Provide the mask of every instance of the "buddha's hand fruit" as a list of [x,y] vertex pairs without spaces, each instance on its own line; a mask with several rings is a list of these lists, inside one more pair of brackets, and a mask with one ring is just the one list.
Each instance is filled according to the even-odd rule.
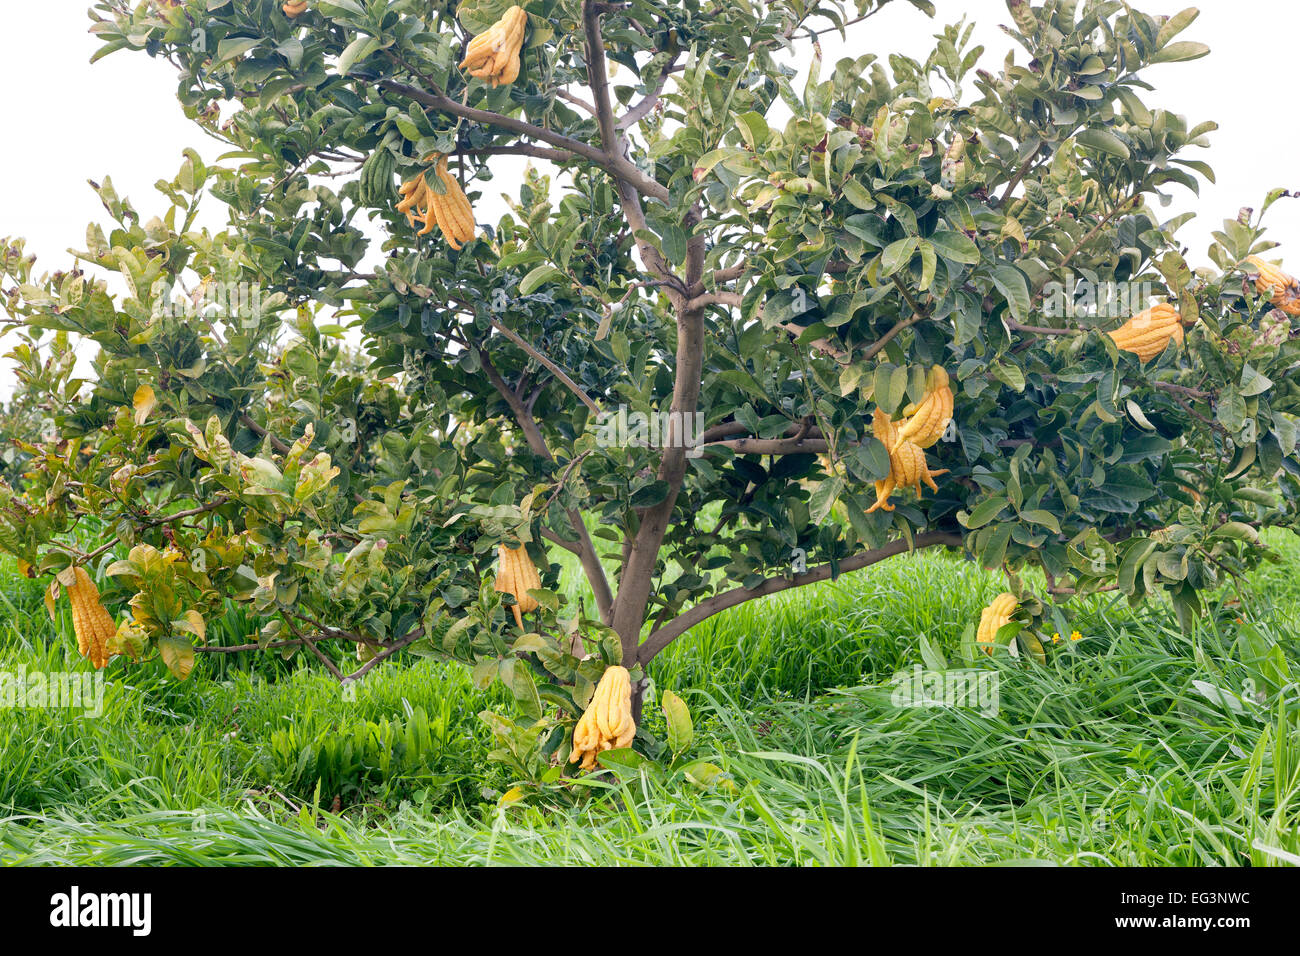
[[596,766],[596,757],[601,751],[629,747],[635,735],[636,726],[632,716],[630,675],[626,668],[612,665],[604,672],[586,709],[575,728],[570,762],[579,762],[582,770],[593,770]]
[[[995,598],[991,604],[982,611],[976,639],[978,643],[992,645],[999,630],[1008,623],[1020,606],[1014,595],[1004,592]],[[985,648],[985,653],[992,655],[992,646]]]
[[[79,653],[90,661],[95,670],[105,668],[111,655],[108,642],[116,635],[117,627],[113,618],[101,604],[98,590],[93,581],[82,567],[71,569],[72,583],[64,585],[71,605],[74,631],[77,640]],[[66,571],[59,576],[61,580],[70,573]]]
[[[897,430],[891,419],[878,407],[875,411],[873,417],[873,434],[887,449],[891,448],[896,444]],[[874,482],[877,499],[871,510],[882,509],[887,512],[895,509],[887,502],[895,487],[892,477],[892,457],[891,459],[891,475]]]
[[896,439],[892,448],[909,441],[923,449],[933,446],[943,435],[952,419],[954,407],[954,397],[947,372],[941,366],[934,366],[927,375],[927,390],[925,396],[916,407],[911,416],[899,424]]
[[1245,261],[1257,270],[1255,281],[1256,288],[1259,293],[1269,296],[1272,304],[1291,316],[1300,315],[1300,282],[1277,267],[1256,256],[1249,256]]
[[1144,364],[1163,352],[1172,340],[1182,344],[1184,336],[1181,316],[1170,304],[1160,304],[1135,315],[1120,328],[1108,333],[1119,349],[1135,353]]
[[511,594],[516,599],[512,609],[518,626],[522,629],[523,625],[522,614],[535,611],[539,605],[537,600],[527,592],[531,589],[541,589],[541,583],[538,570],[524,547],[512,549],[503,544],[498,547],[499,562],[495,588],[498,592]]
[[892,511],[894,507],[888,502],[894,491],[905,488],[914,488],[919,499],[922,493],[921,488],[922,482],[937,492],[938,488],[933,478],[947,473],[947,468],[935,471],[930,470],[924,451],[914,442],[899,439],[896,426],[881,409],[877,408],[873,418],[873,432],[886,448],[894,448],[889,453],[890,473],[886,478],[875,482],[877,500],[866,512],[871,513],[877,510]]
[[453,248],[457,250],[474,238],[475,227],[472,207],[460,184],[448,171],[445,156],[438,156],[434,172],[445,190],[441,195],[429,186],[424,171],[398,188],[400,198],[396,206],[397,211],[405,215],[410,226],[420,223],[423,227],[416,235],[423,236],[432,232],[436,225]]
[[306,12],[308,5],[307,0],[288,0],[282,5],[282,10],[287,18],[294,19]]
[[493,87],[512,84],[520,73],[520,55],[528,16],[520,6],[514,5],[509,8],[502,17],[487,30],[470,41],[465,57],[459,65],[461,69],[468,69],[472,76],[482,79]]

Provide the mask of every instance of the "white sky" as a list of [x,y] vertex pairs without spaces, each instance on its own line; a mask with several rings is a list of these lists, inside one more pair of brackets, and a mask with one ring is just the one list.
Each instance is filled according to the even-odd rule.
[[[86,31],[88,0],[7,1],[0,25],[0,89],[5,90],[4,129],[8,148],[0,154],[0,237],[26,237],[43,270],[66,269],[72,262],[65,249],[83,247],[86,223],[107,218],[85,180],[111,175],[119,194],[130,197],[146,218],[162,210],[152,183],[175,175],[184,146],[193,146],[211,163],[221,147],[185,118],[175,98],[175,76],[169,64],[140,53],[117,52],[91,67],[88,60],[98,44]],[[1202,17],[1180,38],[1209,43],[1213,53],[1197,62],[1156,66],[1145,75],[1158,89],[1143,97],[1146,104],[1186,115],[1192,123],[1214,118],[1222,128],[1211,136],[1212,149],[1190,151],[1189,157],[1209,161],[1218,174],[1218,185],[1205,185],[1199,199],[1179,188],[1169,214],[1194,209],[1202,216],[1181,233],[1196,265],[1202,263],[1210,232],[1244,205],[1257,206],[1264,193],[1277,185],[1300,189],[1300,177],[1292,172],[1300,136],[1293,102],[1296,36],[1300,36],[1300,3],[1277,0],[1202,0]],[[997,26],[1010,20],[1003,0],[936,0],[939,15],[932,21],[900,0],[852,31],[849,51],[834,34],[822,38],[828,64],[846,54],[902,52],[923,59],[940,25],[966,16],[978,24],[974,40],[987,48],[982,66],[996,71],[1012,42]],[[1281,253],[1300,265],[1300,208],[1300,201],[1283,201],[1269,210],[1270,238],[1283,244]],[[1188,4],[1169,0],[1135,0],[1135,6],[1153,14],[1174,14]],[[0,400],[12,392],[14,380],[11,363],[0,360]],[[506,173],[485,188],[488,196],[513,187],[517,179]],[[208,210],[223,217],[218,203],[209,199]],[[492,220],[497,213],[488,208],[479,219]],[[0,337],[0,351],[11,345]]]

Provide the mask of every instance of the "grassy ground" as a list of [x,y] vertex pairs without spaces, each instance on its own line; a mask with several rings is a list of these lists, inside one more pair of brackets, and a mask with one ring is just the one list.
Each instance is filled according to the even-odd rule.
[[[744,606],[703,624],[657,660],[652,676],[688,699],[698,728],[694,753],[726,771],[719,785],[706,788],[678,773],[644,771],[592,782],[577,807],[495,806],[510,781],[485,761],[489,737],[475,715],[499,698],[474,689],[464,670],[426,660],[377,669],[350,700],[312,668],[279,662],[250,673],[206,659],[184,685],[149,667],[110,666],[104,714],[99,720],[55,710],[0,710],[0,861],[17,863],[282,864],[490,863],[721,864],[975,864],[1034,861],[1092,865],[1300,864],[1300,735],[1295,674],[1300,674],[1300,541],[1278,538],[1285,561],[1255,575],[1247,602],[1261,620],[1256,641],[1243,639],[1236,606],[1211,606],[1191,634],[1180,631],[1165,607],[1133,612],[1118,600],[1097,598],[1068,607],[1069,622],[1085,639],[1051,648],[1045,667],[989,660],[976,665],[999,679],[999,712],[896,706],[890,676],[921,662],[920,634],[955,665],[961,629],[1002,585],[967,562],[929,554],[897,560],[863,574]],[[71,648],[69,623],[50,624],[37,585],[0,566],[0,671],[85,669]]]

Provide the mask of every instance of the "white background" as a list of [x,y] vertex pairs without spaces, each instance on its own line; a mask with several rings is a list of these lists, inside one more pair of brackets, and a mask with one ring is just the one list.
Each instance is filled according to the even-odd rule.
[[[175,175],[184,146],[193,146],[211,163],[222,147],[184,117],[175,98],[176,79],[169,64],[137,52],[118,52],[90,66],[97,41],[87,33],[86,0],[6,0],[0,26],[0,89],[4,90],[3,136],[6,147],[0,154],[0,237],[25,236],[43,271],[69,268],[68,247],[82,248],[87,222],[107,218],[85,180],[111,175],[119,194],[131,197],[146,219],[162,209],[152,183]],[[1203,263],[1210,232],[1245,205],[1257,207],[1264,193],[1275,186],[1300,188],[1294,166],[1300,139],[1294,80],[1300,44],[1300,4],[1284,0],[1205,0],[1200,19],[1179,38],[1209,43],[1213,53],[1197,62],[1156,66],[1144,75],[1158,90],[1142,96],[1147,105],[1185,114],[1193,124],[1210,118],[1220,123],[1209,150],[1191,150],[1188,157],[1207,160],[1216,169],[1218,185],[1205,184],[1198,198],[1179,188],[1168,214],[1195,209],[1201,217],[1181,233],[1194,265]],[[843,55],[901,52],[923,60],[940,25],[967,17],[977,24],[975,40],[987,48],[981,65],[996,72],[1013,43],[997,26],[1010,21],[1003,0],[935,0],[939,15],[932,21],[901,0],[851,31],[847,47],[835,34],[823,37],[824,55],[830,64]],[[1284,245],[1278,253],[1300,265],[1300,202],[1281,201],[1269,211],[1270,238]],[[1135,0],[1136,7],[1152,14],[1174,14],[1187,4],[1168,0]],[[12,393],[13,373],[8,361],[0,361],[0,399]],[[492,197],[518,180],[503,174],[484,190]],[[220,228],[220,206],[209,200],[209,225]],[[497,213],[489,205],[478,218],[491,222]],[[0,337],[0,351],[10,346]]]

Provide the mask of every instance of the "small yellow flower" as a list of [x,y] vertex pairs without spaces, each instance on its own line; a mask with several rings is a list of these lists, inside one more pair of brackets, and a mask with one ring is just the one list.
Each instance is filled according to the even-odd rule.
[[1060,643],[1061,639],[1059,632],[1054,632],[1052,636],[1052,642],[1055,644]]
[[1078,641],[1082,639],[1082,635],[1079,631],[1075,630],[1070,634],[1071,641]]

